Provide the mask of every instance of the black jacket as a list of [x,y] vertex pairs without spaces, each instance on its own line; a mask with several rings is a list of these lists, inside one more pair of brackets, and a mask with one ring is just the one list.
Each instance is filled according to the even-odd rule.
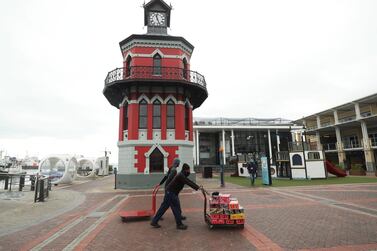
[[169,191],[175,193],[177,196],[182,189],[183,189],[184,185],[188,185],[189,186],[195,190],[199,190],[199,186],[195,183],[186,177],[184,173],[181,171],[180,173],[176,175],[166,188],[168,192]]
[[177,169],[174,167],[173,167],[169,169],[167,173],[163,178],[159,184],[161,186],[165,181],[165,190],[169,184],[177,174]]

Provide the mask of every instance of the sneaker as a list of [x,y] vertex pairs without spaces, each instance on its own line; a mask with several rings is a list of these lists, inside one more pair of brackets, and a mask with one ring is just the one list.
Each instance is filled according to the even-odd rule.
[[187,225],[181,224],[182,225],[177,225],[177,229],[184,230],[185,230],[189,227]]
[[151,222],[150,225],[155,228],[159,228],[162,226],[157,223]]
[[182,215],[181,218],[181,220],[186,220],[187,218],[187,217]]

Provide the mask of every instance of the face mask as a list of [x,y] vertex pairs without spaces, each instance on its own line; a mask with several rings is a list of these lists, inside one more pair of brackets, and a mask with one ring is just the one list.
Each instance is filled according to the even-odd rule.
[[190,171],[184,171],[184,174],[187,178],[190,174]]

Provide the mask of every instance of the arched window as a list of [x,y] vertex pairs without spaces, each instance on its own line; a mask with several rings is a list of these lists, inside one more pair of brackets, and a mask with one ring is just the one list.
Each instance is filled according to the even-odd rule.
[[189,130],[190,126],[190,115],[189,117],[190,111],[190,107],[188,103],[186,103],[185,106],[185,130]]
[[302,157],[298,154],[294,154],[292,157],[292,165],[295,166],[302,166]]
[[128,103],[126,102],[123,107],[123,130],[128,130]]
[[186,58],[184,58],[183,61],[183,78],[186,79],[187,79],[188,73],[188,67]]
[[167,129],[174,129],[175,127],[175,104],[170,98],[167,103]]
[[142,99],[139,103],[139,129],[146,129],[147,127],[147,103],[145,99]]
[[164,157],[160,150],[156,147],[151,154],[149,158],[149,165],[150,173],[157,172],[163,172],[164,161]]
[[157,53],[158,54],[154,55],[153,60],[153,75],[161,75],[161,56]]
[[131,66],[132,60],[131,56],[128,56],[126,62],[126,72],[125,76],[128,77],[131,75]]
[[153,103],[153,129],[160,129],[161,127],[161,103],[160,101],[156,99]]

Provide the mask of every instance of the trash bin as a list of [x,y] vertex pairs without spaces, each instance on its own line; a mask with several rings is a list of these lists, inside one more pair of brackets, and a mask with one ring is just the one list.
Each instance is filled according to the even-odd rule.
[[205,178],[212,178],[212,167],[210,166],[204,166],[203,169],[202,177]]

